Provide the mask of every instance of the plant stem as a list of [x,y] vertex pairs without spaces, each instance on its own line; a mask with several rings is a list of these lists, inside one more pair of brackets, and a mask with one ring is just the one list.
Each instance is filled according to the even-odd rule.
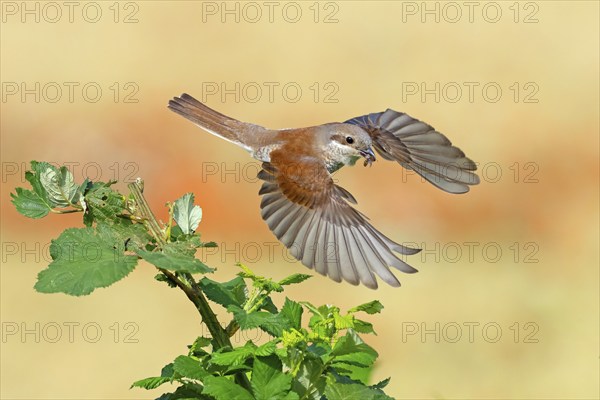
[[143,181],[139,180],[131,183],[128,186],[135,201],[137,207],[136,216],[141,218],[143,222],[159,245],[161,247],[167,243],[163,232],[160,226],[150,208],[143,194]]
[[50,209],[51,212],[57,214],[66,214],[70,213],[83,212],[83,210],[81,209],[76,209],[60,210]]
[[[182,290],[194,305],[201,316],[202,321],[206,324],[214,341],[214,351],[227,346],[233,347],[228,332],[220,324],[215,314],[211,308],[204,294],[191,274],[185,273],[178,275],[170,271],[164,269],[158,268],[160,272],[166,276],[169,280]],[[164,232],[150,208],[143,194],[143,181],[135,181],[128,185],[137,207],[136,216],[140,218],[148,229],[153,237],[157,242],[158,246],[162,248],[167,242]],[[245,373],[240,372],[235,375],[237,383],[251,392],[251,385]]]

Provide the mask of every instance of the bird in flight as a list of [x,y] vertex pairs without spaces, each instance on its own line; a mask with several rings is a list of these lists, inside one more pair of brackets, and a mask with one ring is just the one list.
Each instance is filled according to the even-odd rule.
[[344,280],[354,285],[361,283],[375,290],[378,285],[376,276],[395,288],[401,284],[390,270],[390,266],[406,273],[418,272],[395,254],[412,255],[421,251],[394,242],[371,225],[366,217],[351,205],[357,203],[351,193],[334,183],[331,175],[345,165],[353,165],[363,157],[365,167],[375,161],[374,148],[383,159],[395,161],[405,168],[414,170],[433,185],[449,193],[464,193],[469,191],[469,185],[479,184],[475,163],[470,159],[445,136],[427,124],[402,113],[390,109],[353,118],[342,123],[328,123],[312,127],[275,130],[237,120],[213,110],[186,93],[169,101],[169,109],[193,122],[210,133],[242,147],[263,164],[258,176],[264,182],[259,192],[262,196],[261,215],[277,238],[287,247],[292,255],[306,266],[338,282]]

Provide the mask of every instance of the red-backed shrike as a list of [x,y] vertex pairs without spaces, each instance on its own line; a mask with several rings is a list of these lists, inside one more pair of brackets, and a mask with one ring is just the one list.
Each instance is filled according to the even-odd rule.
[[400,283],[390,270],[390,266],[409,274],[418,271],[393,254],[413,255],[421,250],[406,247],[393,241],[374,228],[363,215],[350,205],[357,202],[350,193],[334,183],[331,174],[345,165],[352,165],[363,156],[365,166],[375,161],[374,148],[382,158],[399,162],[404,167],[415,171],[438,188],[451,193],[466,193],[471,185],[479,183],[475,163],[443,135],[430,126],[405,114],[390,109],[354,118],[342,123],[331,123],[305,128],[274,130],[233,119],[210,108],[186,93],[169,101],[169,108],[209,132],[245,149],[256,159],[264,163],[258,177],[264,181],[259,192],[262,196],[261,213],[272,232],[290,251],[292,255],[306,266],[338,282],[344,280],[354,285],[361,283],[370,288],[377,288],[376,275],[392,286],[397,287]]

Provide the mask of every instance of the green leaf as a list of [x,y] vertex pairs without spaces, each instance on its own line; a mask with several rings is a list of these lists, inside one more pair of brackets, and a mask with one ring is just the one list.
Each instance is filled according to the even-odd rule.
[[333,306],[323,305],[317,308],[317,307],[312,304],[308,302],[301,302],[301,304],[307,308],[313,315],[314,316],[319,317],[315,319],[315,321],[319,321],[323,319],[327,319],[330,315],[334,307]]
[[226,377],[221,376],[217,377],[213,376],[207,376],[204,380],[204,389],[202,393],[208,395],[212,396],[217,400],[230,400],[234,399],[239,400],[254,400],[254,397],[249,392]]
[[375,389],[359,384],[329,383],[325,390],[325,397],[329,400],[392,400],[394,399],[384,394],[381,390]]
[[300,283],[312,277],[312,275],[302,274],[297,273],[292,275],[291,275],[278,282],[281,286]]
[[362,320],[356,319],[354,319],[354,326],[353,328],[356,332],[361,333],[371,333],[376,334],[376,332],[375,332],[372,324],[368,322]]
[[52,207],[41,198],[38,194],[33,191],[20,188],[16,188],[16,194],[11,193],[12,201],[19,213],[27,217],[36,219],[44,217],[51,211]]
[[119,218],[111,221],[109,220],[104,221],[102,224],[109,226],[114,236],[119,238],[123,243],[127,243],[127,249],[132,251],[139,248],[144,249],[146,248],[148,244],[153,243],[153,239],[144,225],[132,222],[133,221],[123,218]]
[[286,299],[280,313],[289,323],[290,327],[299,330],[301,327],[301,322],[303,311],[302,307],[298,302],[293,301],[286,297]]
[[160,396],[155,400],[212,400],[212,398],[202,394],[203,386],[193,383],[186,383],[179,387],[172,393],[165,393]]
[[177,357],[174,361],[173,365],[174,371],[182,376],[192,379],[201,380],[209,374],[202,366],[199,360],[193,358],[188,356],[181,355]]
[[210,361],[214,364],[224,366],[233,366],[243,364],[249,357],[253,356],[256,349],[256,347],[251,341],[245,345],[241,347],[234,348],[233,350],[226,350],[214,352],[211,357]]
[[175,242],[169,243],[167,247],[167,251],[176,253],[180,253],[195,257],[196,252],[198,247],[202,246],[199,235],[183,235]]
[[201,273],[213,272],[215,269],[210,268],[199,260],[192,256],[184,253],[178,252],[178,249],[176,245],[172,243],[167,243],[161,252],[152,252],[141,249],[135,249],[134,251],[143,259],[159,268],[165,269],[178,272]]
[[172,378],[166,377],[150,377],[143,379],[139,380],[133,383],[130,388],[137,387],[149,390],[154,389],[165,383],[170,382]]
[[371,373],[371,368],[378,356],[377,352],[371,347],[362,341],[358,335],[352,330],[348,330],[345,336],[341,337],[333,348],[331,355],[335,357],[332,363],[333,366],[338,373],[349,377],[356,381],[367,384]]
[[202,210],[198,205],[194,206],[194,193],[187,193],[175,201],[173,212],[173,217],[184,234],[191,234],[197,229],[202,217]]
[[292,376],[287,374],[282,373],[282,366],[281,362],[277,356],[273,355],[268,357],[256,357],[254,361],[251,384],[255,399],[260,400],[281,399],[290,389]]
[[139,380],[133,383],[130,388],[139,387],[150,390],[150,389],[154,389],[164,383],[172,381],[174,372],[173,369],[173,362],[163,367],[161,371],[161,377],[152,377]]
[[338,330],[353,328],[354,328],[354,316],[351,314],[344,316],[343,316],[338,313],[334,313],[333,316],[335,328]]
[[289,391],[285,397],[283,397],[283,400],[300,400],[300,398],[298,394],[292,391]]
[[321,398],[324,392],[326,384],[326,379],[323,375],[324,366],[320,358],[315,359],[305,359],[302,363],[292,383],[292,390],[298,394],[302,398],[317,400]]
[[375,314],[380,312],[384,307],[379,301],[375,300],[370,302],[362,304],[349,310],[350,313],[358,312],[359,311],[363,311],[369,314]]
[[239,307],[231,304],[227,309],[230,312],[234,314],[234,318],[242,330],[252,329],[258,327],[273,336],[278,337],[282,335],[283,331],[290,328],[288,321],[281,315],[277,314],[272,314],[268,312],[262,311],[247,312]]
[[284,347],[293,348],[297,348],[299,343],[305,343],[307,340],[304,334],[298,330],[294,329],[290,329],[292,330],[287,330],[282,333],[281,337],[282,343]]
[[368,345],[352,330],[348,330],[345,336],[341,337],[334,346],[332,351],[332,355],[337,356],[341,356],[354,353],[365,353],[372,354],[377,358],[377,353]]
[[125,198],[119,193],[109,188],[116,181],[110,181],[106,183],[102,182],[93,183],[88,189],[84,197],[87,207],[84,217],[84,221],[88,227],[93,222],[110,222],[122,220],[122,218],[117,216],[125,211]]
[[52,207],[66,207],[73,204],[77,204],[81,196],[79,185],[75,184],[73,176],[69,170],[64,166],[59,169],[52,167],[48,167],[40,173],[40,182],[48,194],[48,198]]
[[260,278],[244,264],[238,262],[238,263],[235,264],[243,270],[237,274],[239,276],[253,280]]
[[257,347],[254,353],[257,356],[268,356],[274,353],[276,350],[279,339],[277,339],[267,342],[262,345]]
[[210,300],[225,307],[232,305],[235,305],[241,308],[246,300],[246,285],[244,281],[241,277],[237,277],[227,282],[220,283],[205,277],[198,283],[202,289],[202,290]]
[[56,171],[56,167],[46,162],[31,161],[31,170],[26,172],[25,175],[26,180],[30,183],[35,193],[39,195],[46,203],[50,205],[50,201],[46,190],[43,186],[40,179],[42,173],[50,169]]
[[387,378],[369,387],[376,389],[384,389],[389,383],[391,379],[392,378]]
[[258,310],[264,310],[269,312],[273,314],[277,314],[278,313],[278,309],[277,308],[273,302],[270,296],[266,296],[265,298],[264,296],[262,302]]
[[354,382],[359,382],[365,385],[369,383],[372,372],[373,366],[364,366],[359,363],[334,362],[331,367],[333,371],[342,376],[349,377],[347,378]]
[[189,355],[193,355],[198,357],[209,354],[202,348],[212,345],[211,344],[211,339],[201,336],[199,336],[194,342],[192,345],[188,346],[189,348]]
[[123,254],[123,244],[111,234],[110,229],[100,224],[96,229],[91,228],[67,229],[57,239],[52,241],[50,248],[50,253],[53,259],[48,268],[40,272],[35,288],[38,292],[47,293],[53,293],[60,292],[76,296],[87,295],[97,288],[106,287],[127,276],[134,268],[137,263],[137,257]]
[[32,187],[33,191],[20,188],[16,188],[16,194],[11,193],[12,201],[19,213],[31,218],[41,218],[45,216],[52,210],[53,206],[49,198],[46,190],[43,186],[40,180],[40,175],[48,169],[56,171],[56,168],[48,163],[31,161],[31,171],[25,172],[25,177]]

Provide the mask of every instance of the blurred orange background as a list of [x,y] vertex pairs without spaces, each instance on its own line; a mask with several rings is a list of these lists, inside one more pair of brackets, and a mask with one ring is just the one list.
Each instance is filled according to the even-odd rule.
[[[244,151],[203,131],[166,109],[168,99],[187,91],[219,111],[245,121],[276,128],[314,125],[394,108],[434,125],[479,164],[482,184],[465,195],[447,195],[391,162],[379,161],[371,168],[347,168],[335,175],[338,183],[353,193],[375,226],[399,243],[412,243],[426,250],[406,260],[421,271],[415,275],[397,274],[404,286],[374,290],[333,282],[320,275],[285,292],[292,299],[349,307],[378,298],[386,307],[381,314],[369,317],[379,335],[365,338],[381,353],[373,382],[392,376],[387,393],[399,398],[489,399],[556,398],[586,399],[599,398],[599,249],[598,244],[599,2],[393,2],[197,2],[52,3],[3,1],[0,44],[2,93],[1,114],[2,167],[1,210],[2,258],[0,295],[2,328],[0,394],[3,399],[121,399],[154,398],[164,391],[128,390],[132,381],[156,374],[203,331],[196,312],[183,295],[153,280],[154,270],[142,262],[126,280],[82,298],[35,293],[36,274],[48,264],[47,244],[67,227],[81,227],[80,215],[50,216],[38,222],[18,215],[8,199],[16,186],[25,186],[23,175],[30,159],[71,165],[75,178],[119,179],[118,188],[125,192],[127,182],[142,176],[149,201],[163,221],[167,214],[164,204],[192,190],[205,215],[199,229],[204,239],[222,244],[219,252],[207,251],[198,256],[218,270],[213,279],[231,279],[237,271],[234,263],[241,260],[259,273],[277,279],[307,269],[287,255],[259,216],[257,165]],[[234,338],[239,344],[248,339],[265,340],[258,332],[248,332]]]

